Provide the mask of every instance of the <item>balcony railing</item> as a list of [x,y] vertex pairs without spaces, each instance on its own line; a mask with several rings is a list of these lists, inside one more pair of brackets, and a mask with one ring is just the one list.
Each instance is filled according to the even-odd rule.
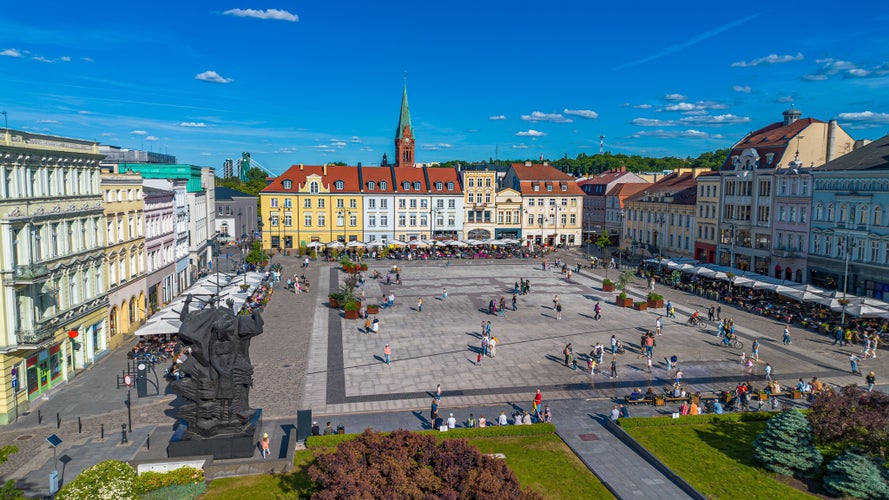
[[52,338],[53,334],[52,330],[47,328],[40,328],[36,329],[16,329],[16,335],[17,343],[27,345],[36,345]]
[[38,278],[49,274],[49,270],[45,264],[36,264],[20,265],[15,267],[14,274],[15,279],[29,280]]

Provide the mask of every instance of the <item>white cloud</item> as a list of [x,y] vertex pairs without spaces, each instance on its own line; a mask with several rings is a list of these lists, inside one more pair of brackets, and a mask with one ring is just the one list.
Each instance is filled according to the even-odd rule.
[[141,135],[143,136],[148,135],[148,132],[144,130],[133,130],[129,132],[131,133],[129,134],[136,135]]
[[740,61],[732,63],[730,67],[753,67],[765,64],[774,64],[785,63],[804,60],[804,56],[800,51],[796,55],[788,54],[783,55],[771,54],[767,56],[751,60],[752,61]]
[[594,119],[598,118],[598,114],[594,111],[590,110],[585,110],[581,109],[575,110],[567,109],[567,108],[563,110],[564,115],[568,115],[577,116],[588,119]]
[[694,103],[680,102],[666,106],[662,111],[671,111],[690,112],[720,109],[726,109],[728,105],[714,101],[698,101]]
[[529,147],[528,145],[522,144],[515,144],[510,147],[513,149],[528,149]]
[[687,97],[687,96],[677,93],[669,93],[671,94],[667,94],[662,98],[669,101],[682,101],[688,98]]
[[879,124],[889,124],[889,113],[884,113],[868,111],[861,112],[855,112],[841,113],[837,116],[840,120],[852,122],[863,122]]
[[360,148],[360,151],[365,152],[373,152],[374,150],[373,148],[367,147],[364,147]]
[[357,136],[353,136],[350,138],[350,142],[358,144],[358,143],[362,143],[362,140]]
[[9,48],[11,49],[6,49],[2,51],[0,51],[0,56],[17,57],[22,57],[22,53],[18,50],[14,48]]
[[633,108],[638,109],[650,109],[654,106],[650,104],[638,104],[640,105],[636,105],[632,106]]
[[55,60],[46,58],[46,57],[41,56],[37,55],[38,56],[33,56],[32,59],[37,61],[40,62],[48,63],[52,63],[56,62]]
[[207,126],[204,122],[182,122],[178,125],[181,127],[198,128],[202,128]]
[[273,9],[260,10],[250,9],[236,9],[225,10],[222,15],[229,15],[237,17],[243,17],[267,20],[279,20],[291,22],[298,22],[298,16],[285,10]]
[[201,155],[199,156],[204,156],[206,157],[213,156],[213,154],[208,152],[203,152],[199,154]]
[[429,151],[437,151],[452,148],[452,145],[448,143],[438,143],[436,144],[425,144],[421,146],[421,149]]
[[42,120],[38,120],[37,123],[50,124],[59,124],[60,122],[56,120],[48,119],[44,119]]
[[100,137],[113,137],[117,134],[109,132],[105,132],[100,134]]
[[151,135],[145,137],[145,140],[148,141],[158,141],[159,139],[158,137]]
[[86,62],[93,63],[94,61],[95,60],[89,57],[85,57],[81,59]]
[[344,141],[339,140],[335,139],[331,139],[330,146],[335,147],[341,149],[346,147],[347,145],[348,144]]
[[858,69],[857,64],[847,61],[830,58],[816,60],[816,63],[823,65],[816,72],[802,76],[802,80],[807,81],[822,81],[827,79],[840,73],[848,74],[852,71]]
[[752,89],[749,85],[741,86],[743,85],[733,85],[732,88],[733,91],[743,93],[750,93]]
[[795,101],[794,97],[790,96],[780,96],[775,99],[776,104],[777,103],[791,103]]
[[725,114],[721,115],[702,115],[698,116],[681,118],[680,122],[687,125],[714,125],[712,126],[738,124],[752,122],[751,118],[738,116],[731,114]]
[[671,139],[678,138],[707,139],[721,139],[725,137],[720,134],[709,134],[709,133],[692,129],[677,131],[656,130],[652,131],[641,131],[633,134],[632,138],[646,137]]
[[548,134],[532,129],[530,129],[526,131],[520,131],[515,134],[516,136],[531,137],[540,137],[545,136]]
[[322,144],[314,146],[314,149],[320,152],[324,152],[331,153],[336,152],[336,149],[327,144]]
[[66,62],[71,62],[71,57],[69,56],[62,56],[60,59],[61,61]]
[[521,115],[521,120],[535,122],[544,121],[556,123],[570,123],[574,120],[565,117],[561,114],[557,113],[546,113],[535,111],[528,115]]
[[677,125],[678,122],[671,120],[664,120],[644,118],[634,118],[630,123],[637,126],[648,127],[673,126]]
[[495,115],[489,117],[489,120],[494,121],[507,120],[507,117],[504,115]]
[[214,83],[226,84],[232,82],[234,79],[223,77],[216,72],[211,70],[206,71],[196,75],[195,79],[207,82]]
[[78,111],[78,114],[85,115],[89,115],[94,114],[90,111],[86,110],[82,110]]

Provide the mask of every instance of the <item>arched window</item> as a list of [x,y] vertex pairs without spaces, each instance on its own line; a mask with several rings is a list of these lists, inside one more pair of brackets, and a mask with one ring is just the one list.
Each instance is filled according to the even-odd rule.
[[780,279],[781,277],[782,268],[780,265],[776,265],[775,268],[775,278],[776,278]]
[[832,203],[827,205],[827,213],[826,220],[831,222],[835,222],[836,221],[834,215],[834,206]]
[[793,276],[792,269],[789,267],[785,269],[785,275],[784,279],[788,280],[792,280],[793,278]]
[[337,180],[335,183],[335,188],[338,190],[343,190],[344,188],[344,182],[341,180]]
[[874,226],[878,226],[882,224],[882,211],[881,207],[877,206],[874,209],[873,224]]
[[846,204],[842,204],[840,207],[839,212],[838,222],[846,222],[848,219],[849,214],[848,212],[848,208]]
[[801,269],[797,269],[795,273],[795,279],[794,281],[801,283],[802,283],[802,271]]
[[310,182],[310,193],[319,193],[319,184],[317,181],[314,181]]
[[290,180],[284,180],[282,184],[283,184],[283,188],[286,190],[288,190],[292,189],[292,181]]
[[823,214],[824,208],[823,204],[820,202],[816,205],[815,210],[815,221],[819,221],[823,220]]
[[447,185],[447,190],[449,191],[453,191],[454,189],[454,183],[452,182],[448,182]]
[[443,184],[441,181],[437,181],[435,184],[435,189],[438,191],[442,191],[443,189]]
[[866,205],[862,205],[859,210],[859,224],[864,225],[868,223],[868,210]]

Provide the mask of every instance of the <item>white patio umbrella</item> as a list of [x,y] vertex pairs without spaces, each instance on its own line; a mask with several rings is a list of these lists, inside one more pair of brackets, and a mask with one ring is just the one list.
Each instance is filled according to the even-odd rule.
[[332,249],[339,249],[344,248],[344,244],[338,241],[333,241],[326,244],[327,248]]
[[137,336],[158,335],[175,334],[179,332],[179,327],[166,320],[160,319],[149,321],[142,325],[135,333]]
[[469,245],[465,242],[457,240],[452,240],[447,242],[448,247],[449,246],[458,247],[465,247]]
[[388,242],[390,245],[399,246],[405,246],[407,243],[404,242],[399,240],[391,240]]
[[350,241],[346,246],[346,247],[353,248],[363,248],[367,246],[364,242],[358,241]]
[[754,284],[755,284],[755,280],[747,277],[741,276],[735,276],[731,279],[731,283],[734,285],[749,288],[753,288]]
[[856,317],[868,317],[889,318],[889,310],[879,308],[863,304],[848,305],[845,310],[846,314]]
[[422,240],[413,240],[409,242],[410,245],[415,246],[419,248],[427,248],[431,246],[429,242]]
[[320,248],[324,246],[324,244],[319,241],[312,241],[305,246],[308,248]]
[[805,285],[793,286],[791,291],[786,291],[781,294],[802,302],[809,302],[822,297],[823,290],[814,286],[806,283]]
[[381,248],[386,246],[386,244],[380,241],[373,241],[367,244],[368,249],[369,248]]
[[516,239],[508,238],[503,240],[503,244],[510,245],[516,245],[520,243],[520,241]]

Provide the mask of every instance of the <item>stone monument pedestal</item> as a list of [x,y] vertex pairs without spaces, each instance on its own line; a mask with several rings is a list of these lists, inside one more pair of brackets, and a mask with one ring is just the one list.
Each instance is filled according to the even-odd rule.
[[215,460],[241,458],[250,458],[257,452],[260,439],[260,421],[263,409],[256,409],[255,413],[243,432],[235,434],[220,434],[212,437],[188,439],[184,438],[189,426],[185,420],[179,420],[177,427],[170,439],[167,449],[167,457],[172,458],[203,456],[211,455]]

